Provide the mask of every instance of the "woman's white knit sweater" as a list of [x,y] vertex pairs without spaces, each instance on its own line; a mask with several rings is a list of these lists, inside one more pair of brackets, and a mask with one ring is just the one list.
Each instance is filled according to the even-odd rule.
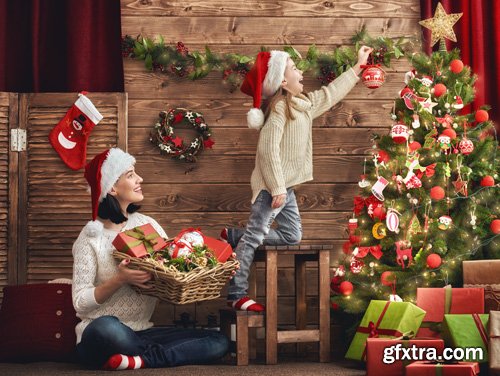
[[[115,316],[123,323],[135,331],[147,329],[153,325],[150,320],[157,301],[156,298],[136,293],[129,285],[124,285],[102,304],[97,303],[94,293],[96,287],[112,277],[117,273],[117,261],[112,257],[113,247],[112,242],[119,232],[105,229],[100,221],[90,221],[82,230],[73,247],[74,264],[73,269],[73,283],[72,288],[73,304],[78,317],[82,320],[76,327],[77,344],[81,341],[82,334],[87,325],[94,319],[107,315]],[[154,219],[139,213],[134,213],[129,215],[128,221],[122,231],[128,230],[147,223],[151,224],[162,237],[167,238],[165,231]]]
[[276,110],[271,112],[260,132],[257,149],[255,167],[251,176],[252,198],[252,203],[254,202],[261,190],[267,190],[273,196],[286,193],[286,189],[313,179],[312,140],[312,121],[321,115],[334,105],[343,99],[359,80],[353,69],[349,69],[328,85],[306,95],[300,95],[292,98],[294,120],[287,120],[285,114],[285,101],[280,101],[276,106]]

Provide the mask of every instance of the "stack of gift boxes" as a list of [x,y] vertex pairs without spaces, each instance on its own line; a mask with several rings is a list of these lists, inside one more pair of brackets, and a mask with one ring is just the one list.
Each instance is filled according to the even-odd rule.
[[[500,264],[500,260],[482,260],[463,262],[464,280],[464,288],[418,288],[416,303],[384,301],[378,300],[371,301],[346,354],[346,358],[366,361],[367,376],[409,376],[442,375],[446,376],[465,375],[479,375],[479,363],[489,363],[489,375],[500,375],[500,298]],[[455,360],[436,359],[443,353],[445,347],[455,351],[451,353],[447,350],[447,356],[455,356]],[[475,358],[471,348],[476,349],[476,358],[482,350],[482,359]],[[456,357],[464,358],[457,362]]]

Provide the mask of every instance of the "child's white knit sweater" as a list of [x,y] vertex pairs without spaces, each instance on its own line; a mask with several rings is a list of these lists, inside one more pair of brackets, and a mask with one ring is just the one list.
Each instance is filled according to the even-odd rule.
[[345,97],[350,90],[355,86],[359,79],[353,69],[349,69],[328,85],[308,94],[296,96],[292,99],[294,120],[286,120],[285,111],[285,101],[280,101],[276,106],[276,110],[271,112],[260,132],[257,150],[255,167],[251,176],[252,198],[252,203],[254,202],[261,190],[267,190],[273,196],[286,193],[286,189],[313,179],[312,142],[312,121],[321,115]]
[[[90,221],[82,230],[73,247],[74,264],[73,269],[73,283],[72,288],[73,304],[78,316],[82,321],[76,327],[77,344],[81,341],[82,332],[92,320],[106,315],[115,316],[123,323],[135,331],[147,329],[153,325],[150,321],[157,299],[153,297],[139,294],[128,285],[124,285],[102,304],[97,303],[94,294],[95,287],[101,284],[116,274],[118,262],[112,257],[113,247],[112,242],[119,232],[105,229],[100,221]],[[167,238],[165,231],[154,219],[139,213],[129,214],[128,220],[122,232],[147,223],[151,224],[162,237]]]

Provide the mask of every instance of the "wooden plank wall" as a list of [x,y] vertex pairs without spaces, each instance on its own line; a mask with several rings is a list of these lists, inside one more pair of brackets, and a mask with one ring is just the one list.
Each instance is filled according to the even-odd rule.
[[[125,83],[129,98],[129,151],[137,157],[137,169],[143,176],[145,197],[143,211],[159,220],[170,236],[186,227],[199,226],[208,234],[217,236],[223,226],[244,226],[248,218],[250,203],[250,175],[254,165],[255,150],[258,133],[245,127],[246,113],[251,105],[251,99],[238,91],[231,94],[223,84],[220,75],[213,73],[204,79],[193,82],[146,71],[143,62],[125,59]],[[347,45],[352,35],[364,25],[372,36],[410,36],[419,33],[419,0],[328,1],[306,0],[285,1],[265,0],[230,1],[200,0],[194,1],[122,0],[122,33],[134,36],[140,34],[150,37],[161,34],[167,43],[174,44],[181,40],[190,50],[202,50],[206,44],[214,51],[256,54],[262,45],[279,49],[285,44],[292,44],[303,54],[313,42],[324,52],[340,45]],[[314,123],[314,182],[303,185],[296,191],[303,221],[304,239],[333,242],[335,246],[332,262],[338,257],[348,217],[352,212],[352,198],[356,192],[363,159],[371,147],[370,137],[373,132],[385,132],[391,123],[389,114],[393,99],[403,86],[403,77],[410,65],[405,61],[393,63],[384,86],[376,91],[370,90],[360,84],[341,102]],[[157,118],[158,112],[173,107],[186,107],[203,113],[207,122],[213,129],[215,144],[213,150],[204,151],[197,164],[187,164],[160,156],[158,150],[148,142],[148,134]],[[156,322],[167,323],[184,311],[192,313],[201,325],[205,323],[207,313],[216,314],[224,299],[194,305],[174,307],[163,304],[157,312]],[[293,323],[293,275],[289,260],[282,260],[279,282],[280,303],[284,308],[280,325]],[[319,89],[319,82],[306,73],[305,90]],[[316,270],[309,269],[311,287],[316,286]],[[264,295],[264,286],[259,284],[258,295]],[[314,310],[309,321],[314,324]],[[311,303],[315,306],[315,298],[310,296]]]
[[10,181],[9,174],[9,145],[8,140],[9,124],[11,97],[8,93],[0,93],[0,303],[3,296],[3,287],[9,284],[9,265],[13,260],[9,251],[10,242],[8,228],[9,230],[9,191],[10,193],[9,185]]

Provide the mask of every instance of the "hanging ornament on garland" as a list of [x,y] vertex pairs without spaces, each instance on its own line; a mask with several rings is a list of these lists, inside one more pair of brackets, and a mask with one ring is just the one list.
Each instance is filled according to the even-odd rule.
[[447,154],[448,154],[451,147],[451,138],[443,133],[444,134],[439,135],[437,140],[439,143],[441,151],[446,155]]
[[443,95],[446,94],[447,90],[446,86],[444,84],[440,83],[439,83],[435,85],[431,91],[437,99]]
[[439,217],[438,228],[441,230],[448,230],[451,226],[452,222],[452,218],[451,217],[447,215],[444,215]]
[[408,139],[409,135],[407,126],[401,123],[399,123],[392,126],[390,134],[391,137],[395,143],[400,144],[405,143]]
[[455,189],[457,195],[461,194],[466,197],[468,196],[468,192],[467,187],[468,184],[467,181],[462,180],[460,173],[459,174],[456,180],[452,182],[452,183]]
[[366,157],[364,160],[363,170],[363,174],[359,177],[361,177],[361,179],[358,183],[358,186],[361,188],[366,188],[370,186],[372,184],[367,180],[366,179]]
[[493,177],[489,175],[485,176],[481,179],[480,184],[483,187],[490,187],[495,185],[495,182]]
[[422,230],[420,222],[416,214],[414,214],[411,219],[408,225],[407,233],[410,238],[417,234],[422,232]]
[[436,201],[442,200],[445,196],[445,192],[443,188],[439,186],[433,186],[430,191],[430,198]]
[[455,95],[457,96],[454,96],[454,100],[455,100],[453,104],[452,105],[453,108],[459,110],[463,108],[464,106],[464,104],[462,99],[459,95]]
[[420,123],[420,119],[418,114],[413,114],[412,117],[413,119],[412,124],[412,128],[417,129],[419,128],[421,124]]
[[365,86],[371,89],[376,89],[380,87],[385,81],[385,71],[380,67],[380,63],[375,65],[361,65],[360,68],[364,70],[362,74],[362,81]]
[[414,102],[421,102],[425,100],[425,98],[417,96],[412,88],[406,87],[400,91],[400,97],[402,98],[405,105],[409,110],[415,110]]

